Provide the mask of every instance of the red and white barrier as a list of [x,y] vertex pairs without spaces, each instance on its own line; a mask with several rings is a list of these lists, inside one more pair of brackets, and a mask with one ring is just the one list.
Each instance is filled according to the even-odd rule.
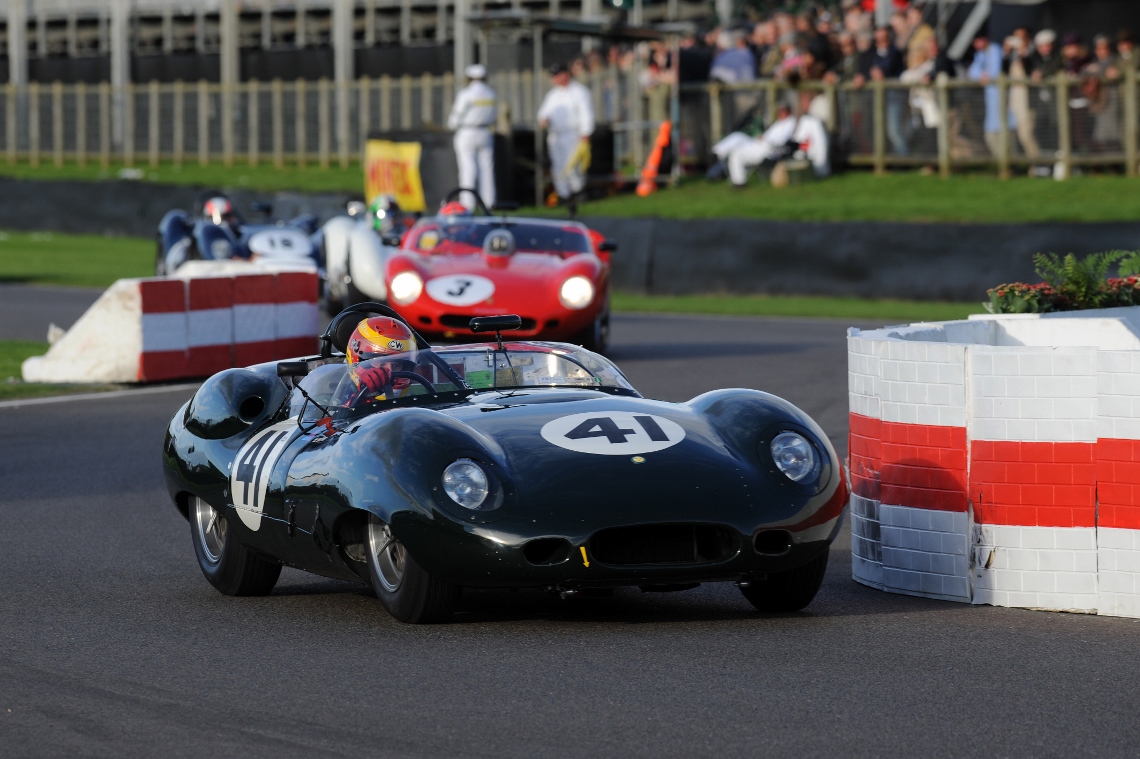
[[849,332],[853,559],[854,579],[890,591],[996,605],[1140,616],[1140,450],[1140,309],[1129,308],[1043,316],[983,316],[964,321]]
[[28,359],[22,366],[23,379],[28,382],[99,383],[147,382],[206,376],[227,368],[315,353],[319,326],[318,275],[312,271],[275,271],[261,269],[252,274],[249,265],[239,268],[207,270],[217,276],[187,276],[120,280],[113,284],[63,336],[53,344],[46,355]]

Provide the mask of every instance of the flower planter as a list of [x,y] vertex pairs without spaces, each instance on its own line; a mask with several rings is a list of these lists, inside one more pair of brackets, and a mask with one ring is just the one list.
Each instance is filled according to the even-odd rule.
[[1140,306],[1038,315],[980,315],[968,320],[849,331],[850,466],[852,486],[853,575],[856,581],[888,591],[974,603],[1140,617]]

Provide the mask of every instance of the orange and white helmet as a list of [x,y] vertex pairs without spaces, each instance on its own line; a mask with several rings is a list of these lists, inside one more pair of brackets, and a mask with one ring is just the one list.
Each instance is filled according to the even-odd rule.
[[234,210],[230,199],[221,196],[208,199],[203,206],[203,215],[210,219],[214,224],[230,223],[234,217]]
[[409,327],[396,319],[384,316],[377,316],[360,321],[348,341],[346,351],[346,359],[350,368],[359,362],[382,356],[403,353],[416,350],[416,341]]

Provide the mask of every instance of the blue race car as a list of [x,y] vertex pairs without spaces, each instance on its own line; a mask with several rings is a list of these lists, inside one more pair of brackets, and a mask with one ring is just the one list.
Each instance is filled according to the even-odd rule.
[[[314,214],[303,214],[287,221],[266,221],[259,223],[248,223],[237,213],[231,200],[221,192],[208,191],[200,194],[192,214],[181,210],[172,210],[165,214],[158,226],[155,274],[159,276],[172,276],[186,262],[196,260],[240,260],[309,265],[323,275],[324,266],[319,221]],[[267,205],[255,204],[253,209],[269,215],[272,209]]]

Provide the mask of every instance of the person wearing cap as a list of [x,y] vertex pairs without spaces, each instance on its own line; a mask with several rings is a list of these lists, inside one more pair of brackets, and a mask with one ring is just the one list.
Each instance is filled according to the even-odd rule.
[[[494,170],[494,138],[492,127],[496,120],[496,94],[485,82],[486,68],[481,64],[472,64],[465,69],[468,85],[458,92],[448,119],[448,127],[455,132],[454,145],[458,168],[459,187],[476,189],[488,208],[494,205],[496,198]],[[471,193],[462,193],[461,202],[469,209],[475,209],[475,200]]]
[[1043,29],[1034,36],[1034,50],[1026,60],[1026,66],[1033,81],[1038,82],[1054,76],[1062,69],[1062,59],[1055,49],[1057,38],[1056,33],[1050,29]]
[[570,203],[585,187],[586,172],[590,162],[589,140],[596,126],[590,90],[571,78],[568,67],[559,63],[550,69],[553,86],[547,93],[536,115],[540,126],[547,130],[547,142],[555,190],[559,199]]

